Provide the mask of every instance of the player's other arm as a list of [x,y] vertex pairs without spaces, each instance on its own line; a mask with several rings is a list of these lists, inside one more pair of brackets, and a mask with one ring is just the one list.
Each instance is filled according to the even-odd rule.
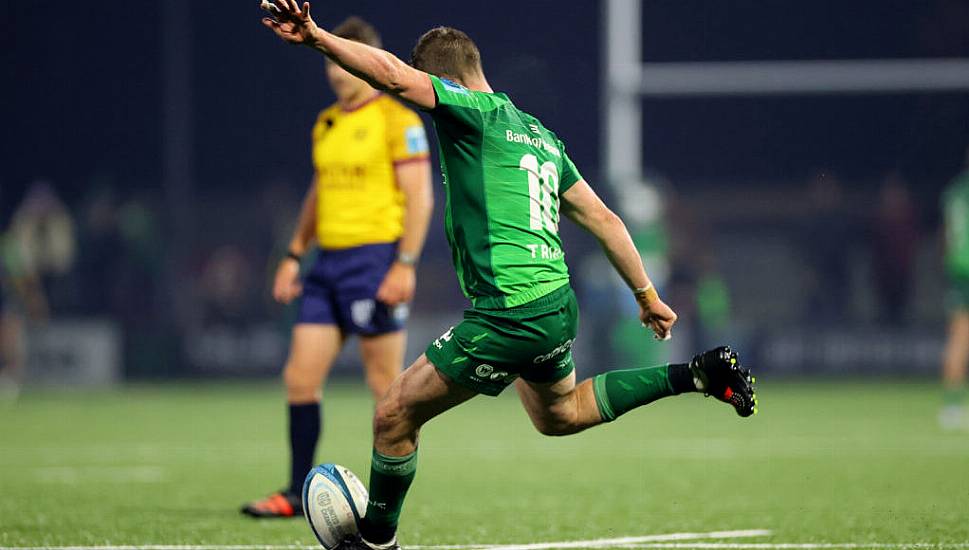
[[317,50],[351,73],[365,80],[373,87],[398,97],[425,110],[433,109],[436,105],[436,96],[429,75],[408,65],[389,52],[357,42],[338,37],[317,26],[310,15],[310,2],[303,2],[301,9],[294,0],[277,0],[273,3],[267,0],[263,0],[261,5],[272,17],[263,18],[263,23],[288,43],[307,45]]
[[317,192],[315,178],[303,201],[297,225],[289,244],[287,256],[281,260],[275,275],[273,287],[273,298],[281,303],[287,304],[300,295],[302,288],[299,278],[300,263],[299,259],[305,254],[315,233]]
[[395,168],[396,181],[404,196],[405,206],[403,229],[398,250],[398,259],[389,270],[377,293],[377,299],[389,305],[396,305],[410,301],[413,297],[416,285],[416,262],[422,250],[428,229],[433,209],[433,197],[430,162],[426,157],[412,161],[400,163]]
[[658,338],[665,339],[669,337],[671,329],[677,318],[676,314],[660,299],[647,274],[641,258],[625,225],[619,216],[608,208],[584,180],[580,180],[562,194],[562,212],[570,219],[596,237],[613,266],[634,293],[641,310],[641,321],[651,328]]

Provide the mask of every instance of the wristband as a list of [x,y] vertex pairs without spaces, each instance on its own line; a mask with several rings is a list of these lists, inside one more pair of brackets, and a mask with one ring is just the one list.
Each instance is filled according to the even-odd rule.
[[296,261],[297,263],[301,263],[302,258],[301,255],[297,254],[292,251],[287,251],[286,258],[292,259]]
[[404,265],[411,266],[415,266],[418,259],[417,255],[404,252],[399,252],[398,256],[396,261]]
[[633,294],[637,299],[642,298],[648,303],[658,299],[658,294],[651,282],[647,286],[633,289]]

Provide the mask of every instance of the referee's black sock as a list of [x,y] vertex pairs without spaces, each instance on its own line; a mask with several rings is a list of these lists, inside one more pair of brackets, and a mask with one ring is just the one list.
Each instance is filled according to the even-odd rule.
[[306,404],[289,404],[289,429],[291,452],[291,474],[290,491],[295,494],[301,494],[304,481],[313,465],[316,446],[320,435],[321,417],[321,408],[319,403],[310,403]]

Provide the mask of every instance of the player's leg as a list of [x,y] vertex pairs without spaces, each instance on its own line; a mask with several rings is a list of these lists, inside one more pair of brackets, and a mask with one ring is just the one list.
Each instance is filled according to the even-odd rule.
[[535,428],[544,435],[566,435],[575,433],[602,423],[603,418],[596,404],[591,378],[577,385],[574,369],[570,374],[561,380],[551,383],[533,383],[520,379],[514,384],[521,401]]
[[13,402],[18,398],[23,378],[25,348],[23,322],[21,317],[13,312],[0,310],[0,401]]
[[291,517],[301,515],[300,497],[303,481],[313,465],[315,453],[321,431],[321,405],[323,384],[342,345],[342,333],[335,324],[296,324],[293,329],[289,355],[283,370],[283,379],[286,391],[290,453],[289,481],[286,488],[265,498],[248,503],[242,509],[242,513],[259,518]]
[[401,372],[406,346],[406,332],[402,330],[371,336],[360,337],[360,349],[365,371],[366,382],[377,401],[386,394],[391,384]]
[[955,428],[963,426],[966,421],[963,406],[966,378],[967,364],[969,360],[969,309],[960,308],[953,311],[950,318],[948,336],[943,359],[943,383],[945,391],[945,405],[940,415],[940,422],[944,428]]
[[256,517],[291,517],[301,514],[301,490],[305,477],[313,465],[316,448],[321,434],[322,386],[341,347],[346,329],[340,324],[338,307],[334,298],[335,278],[331,271],[341,263],[322,250],[303,282],[303,293],[300,299],[297,321],[293,329],[289,355],[283,370],[283,379],[287,394],[290,453],[291,460],[289,482],[286,488],[263,499],[252,502],[243,507],[243,513]]
[[377,404],[374,419],[374,441],[369,488],[369,500],[366,513],[360,522],[360,534],[371,545],[394,546],[398,520],[406,493],[415,476],[417,463],[417,441],[421,426],[436,416],[474,397],[477,393],[452,381],[436,369],[426,356],[422,355],[392,383],[388,391]]
[[740,416],[748,416],[754,413],[756,401],[749,370],[741,368],[736,354],[728,348],[722,347],[695,356],[689,364],[675,364],[610,371],[576,385],[574,371],[562,379],[552,382],[541,382],[541,371],[533,369],[516,382],[516,387],[523,405],[536,428],[545,435],[569,435],[602,423],[611,421],[632,410],[663,398],[684,393],[702,391],[732,405]]
[[516,390],[525,409],[537,430],[542,434],[556,436],[569,435],[612,420],[628,411],[668,396],[697,391],[693,376],[687,365],[663,365],[663,366],[614,371],[585,380],[577,385],[574,370],[561,380],[549,383],[534,382],[522,379],[516,380]]
[[283,374],[289,413],[289,431],[291,454],[290,481],[289,492],[299,495],[306,476],[313,465],[316,447],[321,433],[323,387],[337,355],[342,347],[343,337],[340,329],[334,324],[299,324],[294,327],[290,352]]
[[377,400],[385,394],[391,383],[402,370],[406,343],[404,328],[408,310],[407,305],[390,306],[376,299],[377,293],[397,255],[397,244],[373,244],[339,252],[341,267],[334,295],[337,315],[344,330],[360,336],[360,349],[368,385]]

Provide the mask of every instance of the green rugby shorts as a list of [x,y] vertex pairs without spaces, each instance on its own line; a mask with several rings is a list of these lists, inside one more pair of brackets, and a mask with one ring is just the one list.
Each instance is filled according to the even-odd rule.
[[424,354],[436,368],[450,379],[476,392],[495,397],[517,378],[536,383],[554,383],[568,376],[574,369],[571,350],[577,333],[578,321],[578,306],[575,295],[570,286],[566,284],[547,295],[517,307],[506,309],[470,309],[465,311],[463,320],[429,345]]

